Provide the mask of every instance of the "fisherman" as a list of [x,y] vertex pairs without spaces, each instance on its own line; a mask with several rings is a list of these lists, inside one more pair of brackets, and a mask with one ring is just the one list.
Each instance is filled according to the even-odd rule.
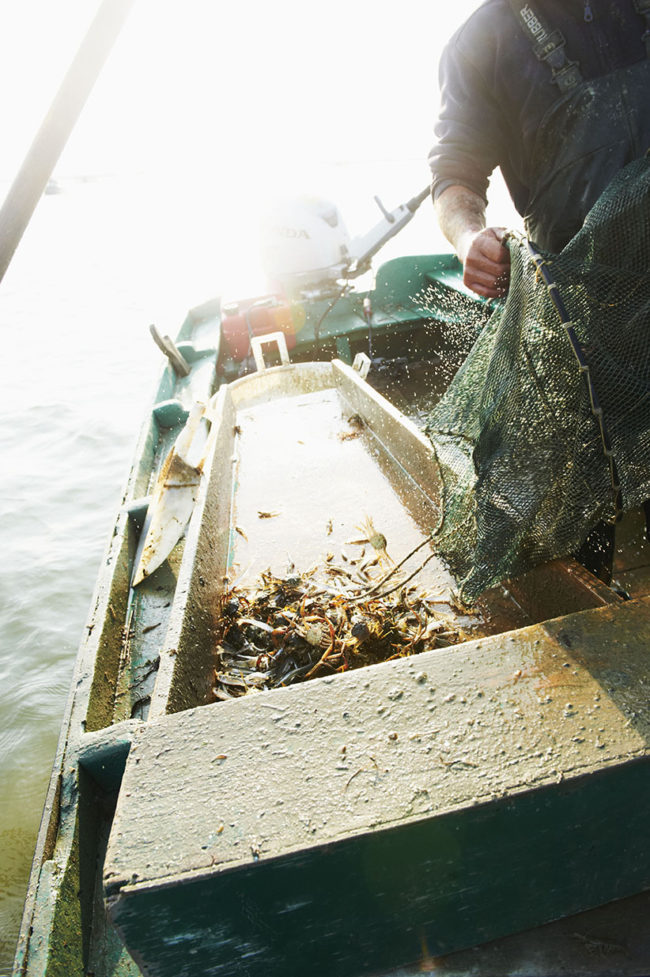
[[436,128],[437,143],[431,152],[432,192],[439,224],[463,263],[465,284],[483,297],[499,297],[506,291],[509,279],[509,252],[502,242],[505,228],[485,226],[486,195],[490,173],[499,166],[517,211],[523,216],[527,234],[540,249],[558,253],[580,228],[587,213],[616,173],[631,160],[642,157],[650,145],[650,0],[485,0],[449,41],[440,64],[441,108]]

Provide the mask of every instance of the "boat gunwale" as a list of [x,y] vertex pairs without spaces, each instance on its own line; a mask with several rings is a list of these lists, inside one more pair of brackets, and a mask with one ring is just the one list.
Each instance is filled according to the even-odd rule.
[[[132,453],[132,458],[100,559],[89,608],[75,657],[34,849],[14,958],[13,973],[19,975],[31,973],[35,955],[47,967],[51,948],[50,939],[58,902],[58,891],[64,883],[73,853],[78,825],[79,777],[87,744],[91,749],[100,741],[111,742],[122,738],[129,743],[137,721],[129,720],[100,725],[97,729],[87,729],[99,656],[106,629],[123,627],[115,618],[111,605],[111,594],[119,584],[118,578],[126,572],[118,557],[127,546],[132,523],[130,507],[142,499],[142,487],[150,481],[156,465],[156,443],[163,429],[155,417],[155,406],[166,398],[171,389],[190,391],[193,374],[206,381],[206,359],[212,360],[210,385],[213,386],[219,351],[217,342],[214,347],[196,351],[189,377],[183,380],[177,377],[170,364],[165,363],[154,384],[150,408],[141,424]],[[59,867],[51,875],[47,895],[43,896],[44,872],[49,861]],[[187,340],[191,337],[194,326],[203,327],[205,322],[192,322],[189,316],[182,328]]]

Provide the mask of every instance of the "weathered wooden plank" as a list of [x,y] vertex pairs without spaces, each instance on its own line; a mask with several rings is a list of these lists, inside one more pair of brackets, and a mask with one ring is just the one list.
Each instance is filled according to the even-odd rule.
[[106,859],[105,886],[111,914],[136,960],[157,974],[303,974],[333,977],[385,970],[428,953],[435,956],[501,936],[650,887],[650,854],[644,817],[650,796],[648,666],[650,599],[575,614],[556,621],[344,675],[168,716],[137,733],[128,761]]

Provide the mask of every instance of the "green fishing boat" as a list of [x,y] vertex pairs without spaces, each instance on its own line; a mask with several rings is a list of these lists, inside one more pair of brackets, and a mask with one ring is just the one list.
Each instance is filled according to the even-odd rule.
[[[450,255],[402,257],[379,266],[372,285],[360,284],[380,248],[403,227],[426,197],[425,190],[350,242],[334,206],[315,199],[274,214],[265,231],[270,294],[232,301],[212,300],[190,311],[175,340],[151,331],[167,359],[108,540],[69,694],[36,847],[14,966],[14,977],[262,976],[361,977],[365,975],[629,975],[650,972],[650,849],[645,815],[650,793],[649,736],[650,551],[634,513],[625,515],[610,587],[572,558],[515,560],[530,568],[486,588],[472,576],[475,603],[468,606],[445,560],[450,477],[466,468],[469,439],[424,426],[471,346],[474,366],[496,333],[487,307],[463,289],[458,261]],[[130,7],[130,0],[103,3],[2,209],[1,277],[51,173],[68,133]],[[619,505],[616,467],[589,378],[591,403],[603,437],[587,438],[593,461],[610,473]],[[648,265],[634,252],[616,308],[644,285]],[[544,256],[534,255],[527,281],[558,291]],[[499,496],[499,515],[521,517],[536,480],[530,476],[514,507]],[[522,299],[523,322],[532,289],[510,287],[513,304]],[[456,506],[457,556],[469,534]],[[473,387],[463,366],[460,388],[469,405]],[[460,490],[453,496],[472,510],[474,495]],[[539,439],[533,425],[523,446],[532,450]],[[495,377],[513,379],[509,362]],[[614,309],[609,292],[596,305]],[[493,561],[483,558],[483,584]]]
[[[640,567],[617,567],[629,585],[625,600],[572,559],[555,560],[486,592],[473,610],[457,603],[456,583],[430,545],[443,508],[440,467],[418,420],[425,391],[431,405],[446,387],[461,325],[472,339],[489,311],[465,291],[454,256],[401,257],[379,267],[373,288],[355,289],[352,278],[298,282],[293,290],[239,302],[210,301],[190,311],[176,340],[155,335],[168,360],[144,427],[102,565],[69,696],[39,836],[15,963],[15,977],[213,974],[402,974],[633,974],[650,962],[647,914],[650,863],[644,815],[650,783],[647,754],[650,606]],[[371,618],[392,621],[389,648]]]

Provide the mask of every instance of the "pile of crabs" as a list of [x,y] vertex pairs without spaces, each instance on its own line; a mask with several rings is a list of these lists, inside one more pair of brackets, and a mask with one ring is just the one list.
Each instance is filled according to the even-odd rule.
[[216,663],[213,696],[214,700],[227,700],[251,693],[352,669],[459,643],[471,637],[472,623],[464,616],[461,627],[454,613],[438,596],[430,595],[409,584],[382,586],[383,580],[373,584],[359,577],[351,567],[336,566],[331,562],[302,574],[293,573],[281,578],[268,571],[262,574],[254,586],[231,589],[222,596],[217,617]]

